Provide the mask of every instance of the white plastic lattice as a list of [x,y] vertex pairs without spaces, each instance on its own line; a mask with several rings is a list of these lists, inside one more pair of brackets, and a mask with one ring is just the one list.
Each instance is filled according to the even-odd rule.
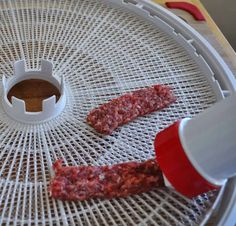
[[[53,73],[59,77],[63,75],[65,79],[67,102],[64,111],[57,117],[47,122],[34,125],[23,124],[10,119],[0,107],[0,223],[14,224],[53,225],[157,225],[198,225],[204,218],[206,213],[214,202],[217,192],[211,192],[191,200],[186,199],[172,190],[166,189],[155,190],[138,196],[108,200],[101,200],[97,199],[80,202],[63,202],[51,199],[47,189],[52,173],[51,165],[57,158],[64,159],[66,165],[92,164],[97,165],[110,164],[132,160],[140,161],[154,156],[153,141],[156,133],[166,127],[179,118],[193,116],[211,105],[216,101],[217,97],[203,71],[186,50],[175,40],[164,32],[159,27],[132,13],[104,2],[92,0],[54,0],[50,1],[32,0],[1,0],[0,5],[0,75],[13,76],[13,62],[26,58],[27,68],[38,69],[41,59],[50,60],[54,65]],[[110,136],[103,136],[98,134],[86,124],[85,117],[91,109],[103,103],[128,91],[158,83],[171,85],[178,99],[176,103],[164,110],[138,119],[118,129]]]

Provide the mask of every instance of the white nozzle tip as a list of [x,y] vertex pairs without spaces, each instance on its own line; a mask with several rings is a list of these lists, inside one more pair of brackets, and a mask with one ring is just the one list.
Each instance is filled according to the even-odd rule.
[[163,175],[164,183],[166,187],[170,187],[173,188],[172,184],[171,184],[165,176],[163,173]]

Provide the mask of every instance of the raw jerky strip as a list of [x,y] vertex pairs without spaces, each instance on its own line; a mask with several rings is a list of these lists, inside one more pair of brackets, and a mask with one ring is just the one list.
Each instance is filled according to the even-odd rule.
[[127,123],[133,120],[138,117],[161,109],[173,103],[176,99],[168,86],[162,85],[154,85],[154,86],[142,89],[137,90],[133,92],[123,95],[106,103],[91,111],[87,117],[87,122],[98,132],[105,134],[111,134],[117,127]]
[[49,190],[52,197],[56,199],[72,201],[81,200],[79,201],[86,200],[93,198],[105,198],[109,199],[117,197],[125,197],[130,195],[139,194],[143,192],[146,192],[157,187],[164,186],[162,174],[155,160],[153,159],[141,163],[135,162],[122,163],[111,166],[69,166],[63,167],[61,160],[56,161],[53,166],[55,172],[55,176],[51,181]]

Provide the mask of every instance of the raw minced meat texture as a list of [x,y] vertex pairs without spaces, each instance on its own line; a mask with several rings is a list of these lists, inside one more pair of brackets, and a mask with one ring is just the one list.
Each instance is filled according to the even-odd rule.
[[53,166],[55,171],[55,175],[50,184],[49,190],[52,197],[56,199],[71,201],[78,201],[87,200],[93,198],[104,198],[109,199],[119,197],[124,197],[149,191],[155,188],[164,186],[162,174],[156,160],[152,159],[143,162],[130,162],[118,164],[111,166],[62,166],[62,161],[60,160],[56,161]]
[[96,131],[100,133],[109,135],[118,127],[122,125],[126,124],[140,116],[162,109],[168,106],[176,100],[176,98],[169,87],[165,85],[154,85],[154,86],[137,90],[130,93],[125,94],[117,98],[113,99],[107,103],[103,104],[97,108],[93,109],[87,116],[87,123],[93,127]]

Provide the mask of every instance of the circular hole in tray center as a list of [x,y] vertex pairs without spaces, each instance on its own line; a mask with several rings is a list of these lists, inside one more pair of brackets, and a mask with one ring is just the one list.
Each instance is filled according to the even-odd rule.
[[8,93],[7,98],[11,103],[11,99],[13,95],[14,96],[25,101],[26,109],[26,111],[31,112],[37,112],[42,111],[42,101],[54,95],[56,96],[56,100],[57,102],[60,97],[60,91],[53,85],[50,82],[39,79],[28,79],[30,80],[25,80],[18,83],[12,87]]

